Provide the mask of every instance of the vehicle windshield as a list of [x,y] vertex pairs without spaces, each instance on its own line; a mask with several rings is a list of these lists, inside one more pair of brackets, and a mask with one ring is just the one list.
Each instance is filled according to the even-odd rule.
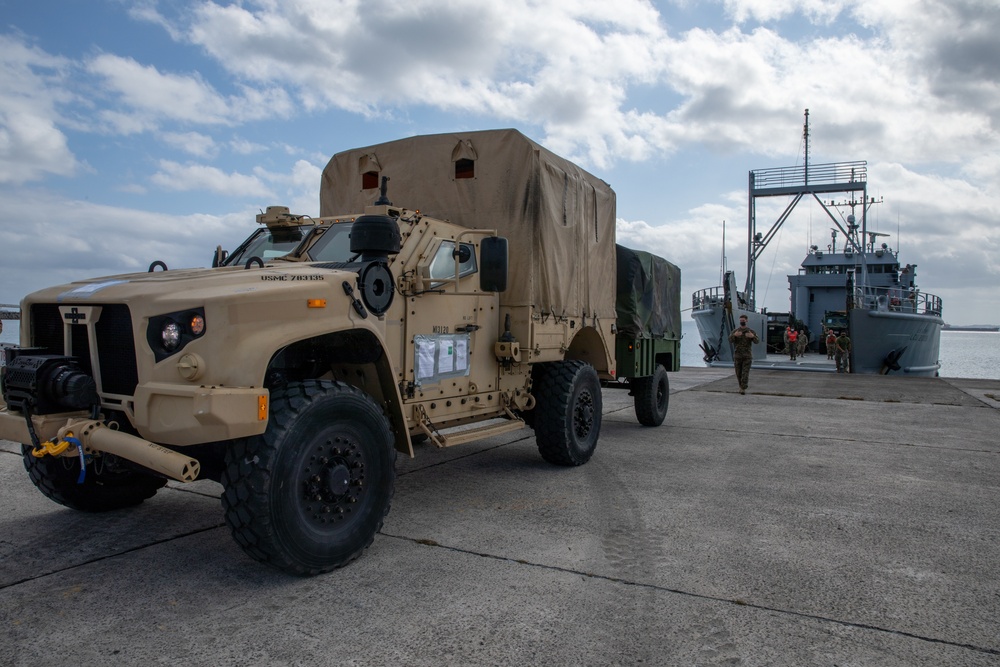
[[293,251],[301,242],[313,225],[303,225],[301,226],[277,228],[273,229],[263,228],[257,230],[222,262],[222,266],[230,266],[241,265],[252,257],[258,257],[265,262]]
[[350,248],[350,233],[354,222],[344,222],[316,228],[311,241],[303,254],[303,259],[310,261],[337,262],[347,262],[353,259],[357,253],[351,253]]

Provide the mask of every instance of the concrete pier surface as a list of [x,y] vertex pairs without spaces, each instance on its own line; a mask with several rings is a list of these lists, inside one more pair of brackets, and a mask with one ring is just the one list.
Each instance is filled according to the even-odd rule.
[[396,496],[382,532],[358,562],[314,579],[289,577],[244,556],[225,527],[215,482],[173,483],[137,508],[100,515],[79,514],[50,502],[33,487],[22,466],[19,445],[0,441],[0,665],[832,665],[1000,665],[1000,381],[752,371],[748,395],[740,396],[731,369],[686,368],[670,376],[672,393],[667,421],[657,429],[638,425],[626,390],[604,389],[604,430],[594,459],[582,467],[563,469],[542,462],[530,430],[446,450],[421,445],[415,459],[399,459]]

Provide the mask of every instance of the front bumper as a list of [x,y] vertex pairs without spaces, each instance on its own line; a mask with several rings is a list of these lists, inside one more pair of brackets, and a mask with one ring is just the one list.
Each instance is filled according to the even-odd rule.
[[[269,412],[269,393],[266,389],[249,387],[190,386],[161,383],[152,383],[137,386],[133,402],[126,401],[121,407],[128,415],[139,434],[148,441],[175,446],[182,446],[229,440],[260,434],[266,429]],[[53,440],[68,422],[89,418],[87,411],[32,415],[32,423],[40,441]],[[23,413],[10,411],[5,403],[0,402],[0,438],[24,444],[32,444]]]

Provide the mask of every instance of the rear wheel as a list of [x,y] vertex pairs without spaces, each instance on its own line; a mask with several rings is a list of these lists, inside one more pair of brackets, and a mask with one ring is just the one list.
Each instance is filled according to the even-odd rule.
[[638,378],[633,378],[629,381],[633,388],[635,413],[639,423],[645,426],[658,426],[662,424],[667,414],[669,401],[669,383],[667,371],[662,364],[657,364],[655,371],[652,375]]
[[76,457],[59,457],[47,456],[37,459],[32,453],[33,447],[24,444],[22,448],[23,463],[32,482],[48,499],[72,509],[89,512],[104,512],[134,506],[153,496],[168,481],[164,478],[147,474],[128,468],[114,455],[96,457],[86,464],[86,470],[81,484],[80,479],[80,459]]
[[251,557],[294,575],[311,575],[337,568],[357,558],[372,542],[390,508],[394,487],[395,452],[389,422],[378,405],[359,389],[340,383],[314,381],[291,384],[271,396],[271,418],[264,434],[236,442],[228,451],[222,481],[225,489],[221,500],[234,538]]
[[533,392],[536,398],[536,405],[534,409],[534,427],[538,449],[544,460],[557,465],[572,466],[582,465],[590,459],[596,447],[602,421],[602,396],[599,378],[595,369],[588,364],[576,360],[543,364],[537,367],[538,375],[533,382]]

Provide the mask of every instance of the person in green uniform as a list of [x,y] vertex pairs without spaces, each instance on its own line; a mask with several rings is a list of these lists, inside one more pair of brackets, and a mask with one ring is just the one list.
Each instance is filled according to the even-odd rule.
[[847,335],[846,331],[842,331],[836,341],[836,347],[835,358],[838,373],[849,373],[849,356],[851,349],[851,340]]
[[747,317],[744,315],[739,318],[740,326],[729,335],[729,340],[733,347],[734,366],[740,389],[740,394],[744,394],[748,387],[749,373],[752,363],[752,344],[758,344],[760,340],[756,332],[747,326]]

